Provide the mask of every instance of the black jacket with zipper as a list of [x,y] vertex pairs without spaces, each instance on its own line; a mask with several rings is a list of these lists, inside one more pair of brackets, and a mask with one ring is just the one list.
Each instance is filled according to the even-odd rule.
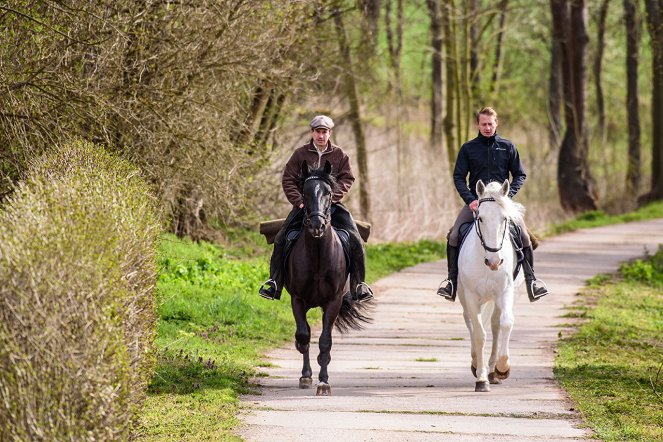
[[[478,198],[476,194],[476,183],[480,178],[486,185],[493,180],[502,183],[511,176],[509,197],[513,197],[522,186],[526,178],[526,174],[517,150],[512,142],[497,135],[486,137],[480,134],[475,138],[463,144],[459,152],[456,162],[453,175],[454,183],[459,194],[467,205]],[[467,180],[469,173],[469,187]]]

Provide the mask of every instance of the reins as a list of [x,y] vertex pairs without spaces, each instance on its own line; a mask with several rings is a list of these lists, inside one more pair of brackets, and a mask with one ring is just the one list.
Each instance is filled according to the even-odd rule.
[[477,212],[474,213],[475,221],[474,220],[475,229],[480,240],[481,244],[485,251],[494,253],[498,252],[502,249],[508,226],[508,220],[505,220],[505,224],[502,238],[500,244],[498,248],[493,248],[486,245],[479,225],[480,224],[477,216],[478,210],[480,206],[483,202],[497,202],[494,198],[491,197],[487,198],[479,199],[479,203],[477,208]]

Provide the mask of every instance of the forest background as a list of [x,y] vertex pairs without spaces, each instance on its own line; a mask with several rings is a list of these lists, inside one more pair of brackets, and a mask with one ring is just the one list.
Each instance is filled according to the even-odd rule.
[[164,1],[13,1],[0,3],[0,203],[9,195],[32,158],[71,139],[82,138],[98,143],[139,165],[154,188],[167,230],[196,239],[226,240],[223,231],[230,227],[255,227],[259,220],[284,216],[289,209],[280,186],[281,170],[292,150],[308,140],[310,117],[324,112],[335,120],[333,141],[349,152],[357,180],[346,201],[356,218],[372,221],[375,240],[387,241],[443,237],[462,204],[450,180],[454,159],[462,142],[475,136],[474,113],[484,105],[498,110],[501,135],[516,142],[529,177],[517,199],[528,207],[528,223],[536,229],[584,211],[600,209],[613,214],[663,196],[663,96],[662,0],[633,1],[441,0],[274,1],[222,0]]

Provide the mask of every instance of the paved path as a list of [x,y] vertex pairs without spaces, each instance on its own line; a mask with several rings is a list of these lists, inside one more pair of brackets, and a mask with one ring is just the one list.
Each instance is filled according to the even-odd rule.
[[[663,241],[663,219],[580,231],[545,240],[535,254],[537,275],[547,282],[552,294],[535,303],[529,303],[523,289],[518,291],[515,309],[516,322],[511,341],[511,376],[501,385],[493,385],[490,393],[474,393],[475,380],[470,372],[469,335],[463,322],[461,305],[443,300],[434,295],[446,262],[422,264],[389,276],[374,284],[378,304],[373,324],[366,329],[346,336],[335,335],[329,371],[333,397],[315,397],[315,389],[301,390],[297,387],[301,369],[301,357],[292,344],[269,354],[274,366],[266,370],[270,377],[259,378],[263,394],[243,397],[245,409],[239,434],[248,441],[550,441],[591,440],[592,433],[583,427],[567,398],[553,378],[553,349],[559,333],[565,333],[564,306],[574,303],[574,296],[592,275],[616,271],[620,262],[643,255],[645,246],[653,253]],[[317,378],[317,339],[312,352],[314,383]]]

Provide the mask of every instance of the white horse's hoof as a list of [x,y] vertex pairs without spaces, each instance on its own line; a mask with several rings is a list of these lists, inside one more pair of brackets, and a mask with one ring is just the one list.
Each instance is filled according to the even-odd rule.
[[495,377],[496,375],[497,379],[504,380],[508,378],[510,374],[510,368],[505,371],[506,372],[501,372],[496,366],[495,368]]
[[301,377],[299,380],[299,388],[302,389],[307,389],[312,387],[312,378],[310,377]]
[[488,392],[491,390],[490,389],[488,381],[477,381],[476,384],[475,388],[475,392]]
[[493,373],[489,373],[488,378],[490,384],[500,384],[502,383],[500,379],[496,374],[495,372],[491,372]]
[[331,396],[331,386],[327,383],[322,382],[318,384],[317,389],[316,395],[319,396]]

